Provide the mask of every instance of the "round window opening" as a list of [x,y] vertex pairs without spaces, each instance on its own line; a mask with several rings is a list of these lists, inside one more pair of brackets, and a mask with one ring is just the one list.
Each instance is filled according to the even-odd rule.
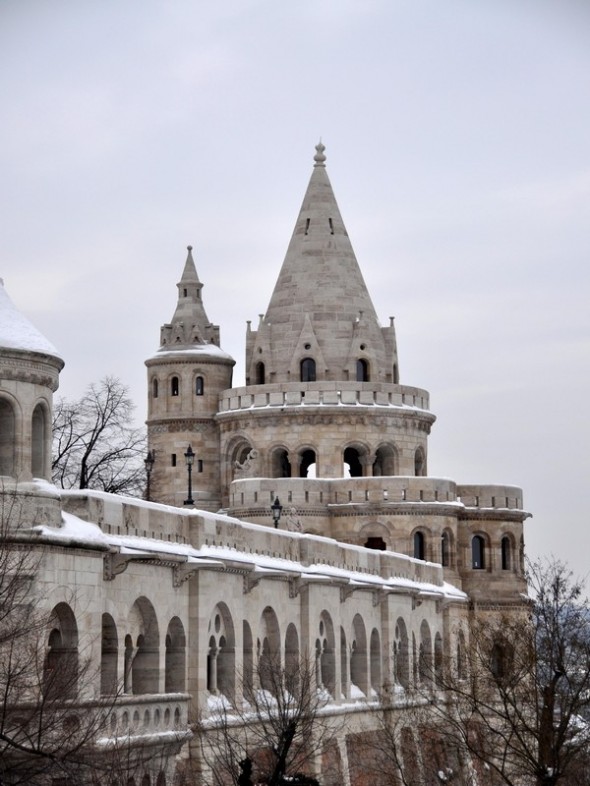
[[364,343],[360,345],[360,349],[364,351],[366,349],[366,345]]
[[310,350],[311,348],[311,344],[307,343],[304,346],[305,350]]

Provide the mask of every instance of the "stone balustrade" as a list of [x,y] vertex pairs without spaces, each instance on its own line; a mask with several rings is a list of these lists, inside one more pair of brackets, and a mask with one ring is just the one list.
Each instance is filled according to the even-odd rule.
[[186,694],[149,694],[147,695],[121,696],[115,699],[113,704],[109,709],[108,717],[105,729],[105,736],[112,738],[127,736],[145,736],[166,733],[175,733],[180,735],[187,732],[188,724],[188,707],[190,697]]

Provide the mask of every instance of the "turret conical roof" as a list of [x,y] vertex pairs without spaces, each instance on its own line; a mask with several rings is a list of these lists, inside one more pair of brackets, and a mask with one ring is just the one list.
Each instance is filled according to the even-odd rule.
[[273,381],[294,381],[298,364],[306,354],[311,354],[317,365],[317,379],[354,380],[356,361],[366,357],[372,368],[371,379],[391,380],[393,360],[390,341],[386,342],[339,209],[325,165],[324,144],[317,144],[312,173],[286,254],[266,313],[256,333],[251,335],[250,346],[254,354],[247,358],[247,368],[254,379],[253,362],[267,362]]

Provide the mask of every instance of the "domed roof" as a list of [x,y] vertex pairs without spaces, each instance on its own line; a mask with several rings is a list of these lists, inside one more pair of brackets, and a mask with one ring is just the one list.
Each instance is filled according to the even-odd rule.
[[5,290],[3,280],[0,278],[0,349],[11,349],[23,352],[40,353],[62,359],[56,349],[15,306]]

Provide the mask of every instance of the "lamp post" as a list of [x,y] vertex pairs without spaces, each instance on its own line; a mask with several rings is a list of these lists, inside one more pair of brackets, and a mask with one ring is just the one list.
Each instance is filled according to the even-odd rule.
[[188,473],[188,494],[187,498],[184,502],[184,505],[194,505],[194,500],[192,497],[192,468],[195,458],[195,454],[192,449],[191,445],[189,443],[187,450],[184,454],[186,464]]
[[282,506],[279,500],[277,495],[274,501],[271,506],[272,516],[275,528],[277,528],[280,520],[282,510]]
[[150,502],[150,486],[151,474],[155,460],[155,450],[148,450],[146,458],[144,460],[145,468],[147,477],[146,490],[146,500]]

